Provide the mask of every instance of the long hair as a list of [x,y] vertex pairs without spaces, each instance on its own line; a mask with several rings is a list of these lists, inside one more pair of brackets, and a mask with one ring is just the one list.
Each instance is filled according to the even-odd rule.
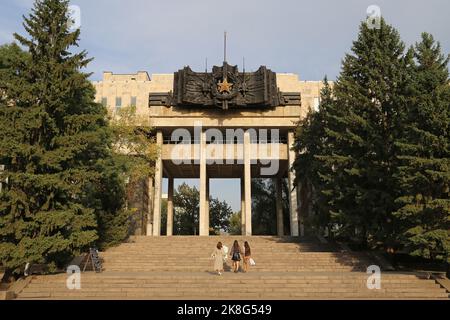
[[244,246],[245,250],[245,254],[247,255],[251,255],[251,250],[249,245],[247,241],[245,241]]
[[233,251],[239,251],[240,249],[240,248],[239,244],[237,240],[235,240],[233,246]]
[[219,249],[219,250],[223,248],[221,247],[223,247],[221,242],[218,242],[217,245],[217,249]]

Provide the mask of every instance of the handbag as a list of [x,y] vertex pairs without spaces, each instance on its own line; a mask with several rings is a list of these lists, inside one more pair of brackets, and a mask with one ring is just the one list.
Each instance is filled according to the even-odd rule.
[[256,264],[256,263],[253,258],[250,258],[249,262],[251,266],[255,266]]

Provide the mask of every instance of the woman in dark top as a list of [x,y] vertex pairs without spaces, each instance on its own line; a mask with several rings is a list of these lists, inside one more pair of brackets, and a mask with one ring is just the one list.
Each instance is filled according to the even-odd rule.
[[233,261],[232,266],[234,272],[237,273],[239,269],[242,251],[239,245],[237,240],[235,240],[231,250],[230,249],[230,254],[232,261]]
[[243,264],[243,268],[244,272],[247,272],[248,270],[251,257],[251,250],[248,242],[246,241],[245,240],[244,247],[244,253]]

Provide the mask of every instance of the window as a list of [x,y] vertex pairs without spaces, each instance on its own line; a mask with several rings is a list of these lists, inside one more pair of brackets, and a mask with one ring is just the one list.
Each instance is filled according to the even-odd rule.
[[136,96],[132,96],[131,99],[131,106],[137,106],[137,97]]
[[107,98],[105,97],[103,97],[101,102],[104,107],[107,107]]
[[116,97],[116,108],[120,108],[122,105],[122,98],[120,97]]

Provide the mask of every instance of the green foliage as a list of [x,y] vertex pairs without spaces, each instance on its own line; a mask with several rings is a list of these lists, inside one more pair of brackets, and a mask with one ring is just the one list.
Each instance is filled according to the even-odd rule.
[[[277,235],[276,201],[276,187],[273,179],[252,179],[252,234],[257,235]],[[287,195],[288,193],[288,188],[286,180],[283,180],[282,186],[283,192],[286,196],[282,198],[284,217],[284,226],[289,227],[289,204]]]
[[[174,194],[174,234],[181,235],[198,235],[199,231],[199,207],[200,195],[198,189],[195,187],[191,187],[185,183],[182,183],[177,189]],[[210,207],[209,211],[210,221],[210,234],[220,234],[220,231],[228,232],[230,223],[230,218],[233,213],[229,205],[224,201],[222,202],[215,198],[210,198]]]
[[220,235],[221,231],[229,232],[230,228],[230,219],[233,214],[232,208],[228,205],[226,201],[220,201],[215,198],[210,198],[210,235]]
[[177,189],[174,194],[174,234],[179,235],[198,235],[199,231],[198,227],[199,225],[199,200],[200,198],[198,189],[195,187],[191,187],[185,183],[182,183]]
[[[127,171],[131,183],[136,182],[143,178],[146,178],[154,175],[154,164],[158,154],[158,150],[152,132],[148,117],[139,116],[136,112],[136,106],[131,106],[122,108],[109,115],[110,119],[110,125],[113,137],[113,148],[115,155],[117,161],[123,164]],[[132,184],[129,189],[134,189]]]
[[[6,90],[7,83],[10,82],[15,73],[14,65],[19,65],[20,61],[24,61],[29,57],[28,53],[22,50],[17,44],[13,43],[14,44],[7,44],[0,46],[0,90]],[[0,95],[0,99],[6,100],[6,95]]]
[[295,165],[298,183],[303,186],[311,186],[314,191],[313,203],[314,213],[311,223],[319,228],[330,227],[337,236],[372,247],[393,247],[407,249],[411,254],[431,258],[441,259],[448,255],[449,237],[449,114],[450,91],[447,62],[430,35],[424,34],[421,43],[406,51],[397,31],[382,20],[380,29],[369,29],[364,22],[360,28],[358,39],[353,43],[352,54],[347,54],[343,62],[342,71],[332,89],[325,80],[319,111],[308,115],[298,126],[295,146],[298,156]]
[[232,235],[241,235],[242,233],[241,215],[241,211],[232,214],[229,221],[230,221],[229,234]]
[[400,163],[396,177],[401,187],[401,193],[396,201],[400,207],[394,214],[398,222],[398,240],[412,255],[441,260],[450,257],[450,138],[449,134],[450,114],[450,91],[448,65],[449,58],[442,55],[440,45],[436,43],[431,35],[424,33],[422,37],[422,41],[415,46],[414,56],[417,63],[413,72],[414,76],[413,98],[404,126],[404,136],[398,144]]
[[52,0],[36,1],[31,14],[25,18],[24,26],[30,38],[15,34],[16,38],[28,52],[24,53],[14,45],[3,47],[0,51],[1,73],[7,75],[1,79],[2,100],[0,106],[0,125],[2,132],[0,143],[0,163],[6,166],[0,178],[4,182],[0,198],[0,261],[6,268],[18,271],[26,262],[47,264],[60,267],[73,256],[85,250],[98,240],[100,244],[123,239],[124,232],[118,232],[117,226],[125,227],[125,214],[121,211],[125,194],[122,187],[123,179],[120,174],[121,168],[113,160],[111,150],[111,136],[106,117],[106,110],[94,101],[95,90],[88,79],[89,75],[80,71],[90,62],[85,51],[72,54],[70,48],[78,45],[80,30],[72,32],[68,29],[68,1]]

